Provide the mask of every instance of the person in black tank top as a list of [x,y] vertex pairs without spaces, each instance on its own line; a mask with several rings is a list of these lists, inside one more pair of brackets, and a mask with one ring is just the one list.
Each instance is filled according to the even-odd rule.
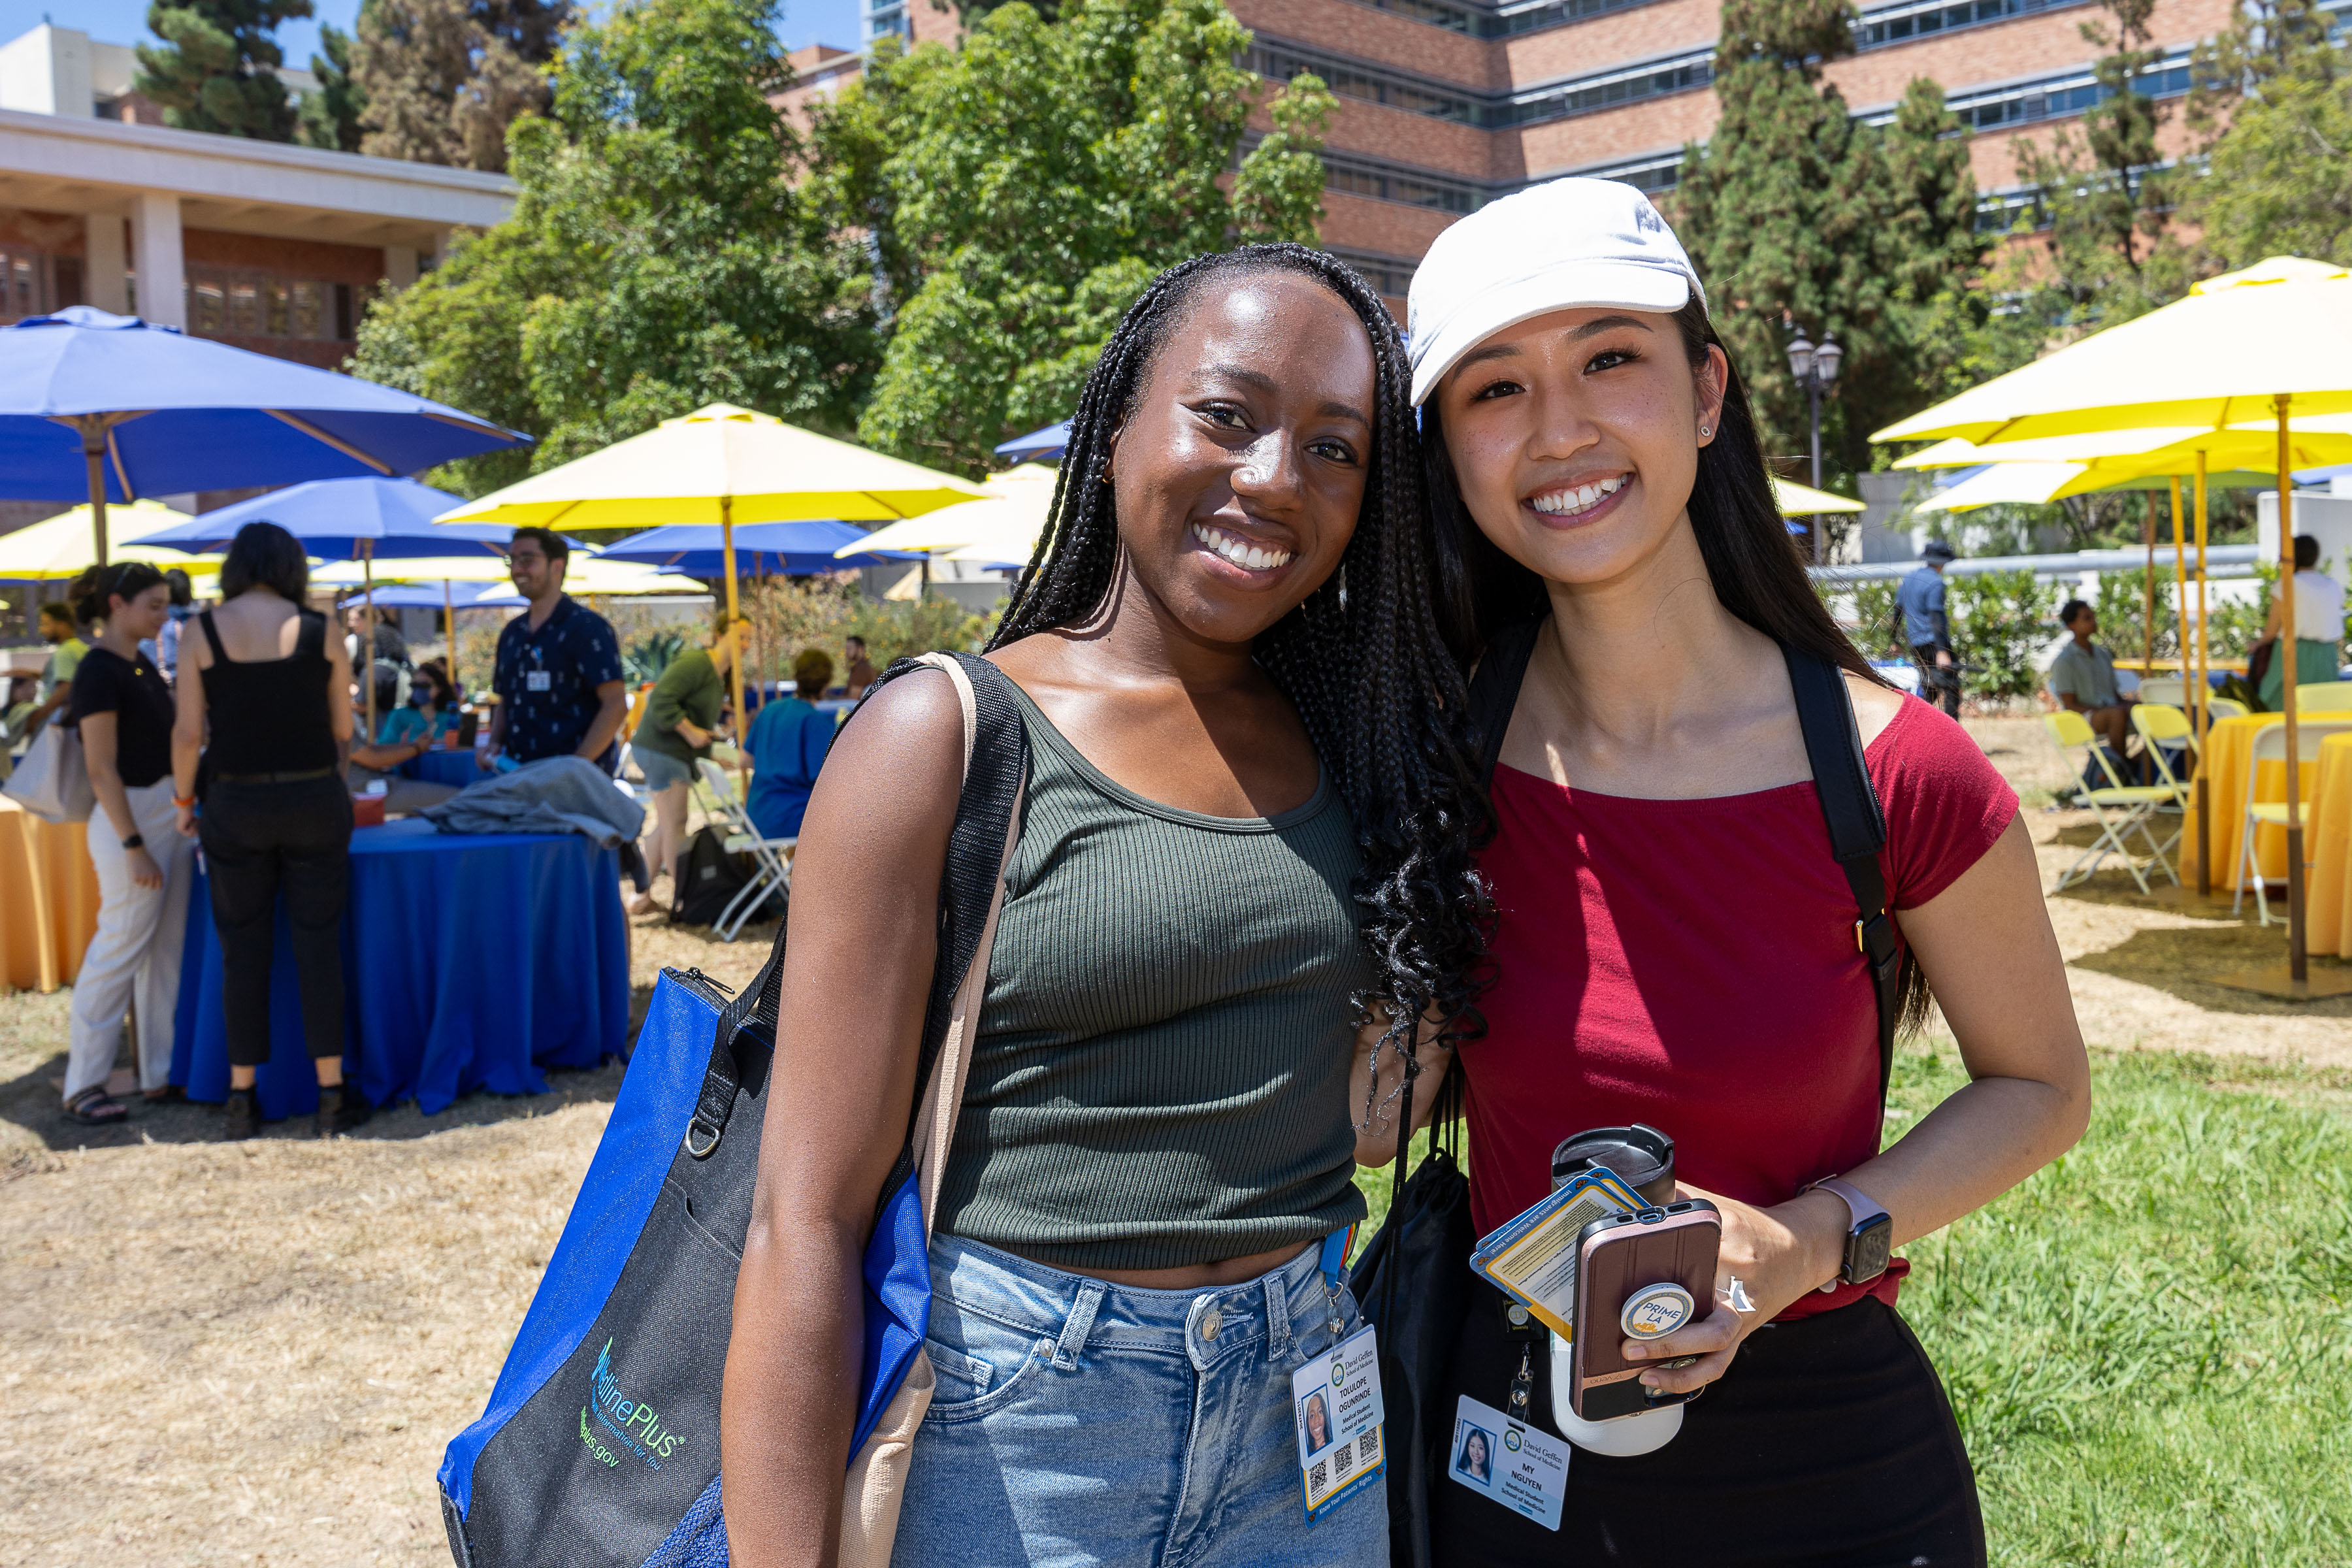
[[[201,637],[184,644],[173,756],[181,834],[200,837],[208,867],[211,907],[223,957],[223,989],[231,1076],[226,1137],[249,1138],[259,1126],[253,1089],[256,1069],[271,1056],[269,1019],[276,904],[282,891],[289,908],[306,1039],[320,1088],[316,1130],[323,1137],[355,1128],[373,1112],[363,1095],[342,1079],[344,992],[340,947],[353,814],[341,768],[352,731],[348,661],[340,639],[329,640],[323,616],[299,607],[307,589],[307,561],[297,541],[275,524],[256,521],[238,531],[220,574],[225,605],[198,616]],[[231,616],[241,625],[230,634],[251,652],[262,642],[283,647],[284,621],[269,600],[282,601],[299,624],[290,655],[232,658],[216,616]],[[202,773],[202,816],[193,809]]]

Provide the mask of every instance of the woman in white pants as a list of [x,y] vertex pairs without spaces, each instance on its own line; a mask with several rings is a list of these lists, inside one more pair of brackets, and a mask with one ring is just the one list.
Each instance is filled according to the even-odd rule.
[[140,1085],[150,1102],[172,1097],[169,1077],[193,847],[176,830],[170,746],[174,710],[171,689],[139,644],[156,636],[168,616],[170,592],[159,571],[144,563],[128,563],[91,569],[73,584],[77,617],[105,622],[74,676],[68,721],[78,725],[98,808],[87,826],[87,841],[101,895],[97,931],[85,954],[73,988],[64,1108],[69,1119],[88,1126],[121,1122],[128,1111],[106,1089],[121,1042],[126,1008],[136,1017]]

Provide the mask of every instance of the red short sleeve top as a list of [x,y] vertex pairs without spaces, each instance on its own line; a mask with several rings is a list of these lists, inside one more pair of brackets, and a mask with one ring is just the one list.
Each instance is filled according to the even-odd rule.
[[[1502,766],[1492,786],[1498,835],[1479,859],[1496,900],[1496,984],[1481,1000],[1488,1033],[1463,1046],[1474,1217],[1482,1236],[1547,1194],[1555,1144],[1585,1128],[1647,1122],[1674,1137],[1682,1180],[1759,1206],[1784,1202],[1811,1182],[1858,1167],[1879,1152],[1882,1129],[1875,1000],[1852,931],[1857,914],[1811,781],[1742,795],[1685,800],[1635,799],[1582,792]],[[1889,826],[1881,862],[1897,916],[1937,897],[1990,848],[2017,812],[2016,795],[1957,722],[1918,700],[1906,700],[1864,757]],[[1811,1294],[1782,1316],[1797,1318],[1845,1304],[1862,1292],[1844,1285],[1834,1294]],[[1906,1265],[1899,1260],[1868,1289],[1892,1304]]]

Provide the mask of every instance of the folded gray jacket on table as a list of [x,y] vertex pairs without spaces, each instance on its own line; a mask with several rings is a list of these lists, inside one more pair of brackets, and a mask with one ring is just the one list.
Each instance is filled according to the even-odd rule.
[[644,825],[645,807],[596,764],[575,754],[541,759],[509,773],[470,785],[449,799],[420,813],[445,832],[459,834],[582,833],[607,848],[638,837]]

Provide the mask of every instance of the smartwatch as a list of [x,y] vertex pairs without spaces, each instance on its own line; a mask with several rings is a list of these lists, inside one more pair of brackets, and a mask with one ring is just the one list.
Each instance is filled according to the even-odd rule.
[[1860,1285],[1874,1279],[1885,1270],[1892,1252],[1892,1218],[1886,1210],[1852,1184],[1833,1176],[1810,1184],[1804,1191],[1825,1190],[1839,1197],[1848,1206],[1849,1221],[1839,1274],[1819,1289],[1824,1293],[1833,1292],[1841,1282]]
[[135,832],[121,841],[121,847],[125,850],[143,848],[143,836]]

